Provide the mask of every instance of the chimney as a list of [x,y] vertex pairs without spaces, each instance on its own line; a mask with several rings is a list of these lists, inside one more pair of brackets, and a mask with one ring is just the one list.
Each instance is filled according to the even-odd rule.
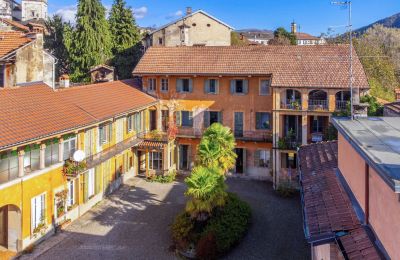
[[60,88],[69,88],[70,84],[69,77],[67,74],[64,74],[60,76],[59,81]]
[[186,15],[190,15],[192,12],[192,7],[186,7]]
[[291,24],[291,33],[295,34],[296,32],[297,34],[297,24],[293,21]]

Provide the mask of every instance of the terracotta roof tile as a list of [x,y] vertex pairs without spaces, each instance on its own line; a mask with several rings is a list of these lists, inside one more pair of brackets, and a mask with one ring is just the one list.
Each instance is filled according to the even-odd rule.
[[[310,242],[319,240],[319,242],[324,240],[329,241],[339,239],[343,245],[344,251],[343,253],[347,255],[349,259],[380,259],[378,252],[357,217],[353,208],[349,197],[340,182],[335,172],[337,167],[338,149],[337,141],[306,145],[300,148],[299,153],[300,171],[302,198],[305,232],[307,238]],[[338,232],[344,232],[344,236],[337,236]]]
[[299,32],[295,33],[297,41],[298,40],[318,40],[321,39],[315,36],[313,36],[307,33],[306,33]]
[[[348,50],[348,45],[326,45],[304,46],[269,46],[228,46],[176,47],[152,47],[148,49],[132,73],[136,75],[150,74],[189,75],[266,75],[272,74],[272,86],[281,87],[305,87],[346,88],[348,84]],[[362,66],[355,52],[354,53],[353,69],[354,73],[354,85],[363,88],[368,88],[368,82]]]
[[400,101],[395,101],[397,102],[388,103],[384,105],[384,108],[387,109],[391,110],[392,112],[397,113],[400,117]]
[[1,32],[0,30],[0,58],[13,51],[32,41],[32,39],[28,37],[24,34],[20,32],[14,31],[5,31]]
[[28,86],[4,89],[0,89],[0,133],[0,149],[39,138],[43,138],[49,135],[60,133],[104,120],[156,102],[154,98],[146,94],[135,88],[132,81],[116,81],[106,83],[89,85],[62,90],[54,91],[49,87],[43,83],[35,83]]
[[30,31],[29,27],[26,26],[16,21],[4,18],[0,18],[0,22],[4,22],[2,23],[9,25],[7,26],[11,26],[18,30],[25,32],[29,32]]

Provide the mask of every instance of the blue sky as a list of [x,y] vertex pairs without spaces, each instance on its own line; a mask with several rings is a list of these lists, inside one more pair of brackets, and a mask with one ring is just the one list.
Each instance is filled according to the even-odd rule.
[[[139,0],[127,0],[127,4],[132,7],[137,18],[137,23],[141,26],[159,26],[178,18],[184,14],[187,6],[191,6],[195,10],[202,9],[237,29],[247,28],[270,29],[275,29],[280,26],[290,29],[290,24],[294,19],[300,26],[302,31],[317,35],[323,32],[327,32],[329,27],[342,25],[347,23],[347,10],[337,6],[332,5],[330,0],[246,0]],[[354,28],[358,28],[383,18],[394,14],[400,12],[400,0],[353,0],[353,24]],[[66,0],[62,1],[48,0],[50,14],[55,13],[63,14],[66,19],[73,19],[76,9],[76,0]],[[103,0],[102,3],[108,8],[112,5],[112,0]],[[334,30],[339,33],[344,31],[344,28],[338,28]]]

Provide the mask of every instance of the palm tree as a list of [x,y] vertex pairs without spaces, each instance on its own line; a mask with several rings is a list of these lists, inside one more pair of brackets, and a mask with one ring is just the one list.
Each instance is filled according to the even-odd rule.
[[216,167],[220,169],[223,174],[235,166],[237,156],[234,151],[235,145],[235,140],[233,135],[231,129],[222,125],[218,123],[214,123],[205,131],[198,147],[197,156],[198,164],[209,168]]
[[208,168],[201,166],[199,166],[194,168],[190,176],[185,179],[188,188],[184,195],[191,197],[186,206],[186,211],[194,218],[200,221],[203,221],[207,219],[214,208],[218,206],[223,206],[225,203],[227,195],[226,190],[226,185],[224,181],[224,176],[219,173],[217,168]]

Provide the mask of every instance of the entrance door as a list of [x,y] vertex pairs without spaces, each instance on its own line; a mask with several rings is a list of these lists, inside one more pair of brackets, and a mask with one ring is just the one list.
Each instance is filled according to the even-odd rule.
[[240,174],[244,173],[245,167],[245,149],[241,148],[235,148],[235,152],[237,155],[235,169],[235,173],[239,173]]
[[243,135],[243,112],[234,112],[234,135],[237,137],[242,137]]
[[189,157],[190,150],[189,149],[189,145],[180,145],[179,148],[179,169],[184,170],[189,170],[190,166]]
[[0,208],[0,246],[7,248],[8,248],[7,233],[8,233],[7,224],[7,214],[8,216],[7,210],[7,206]]
[[140,176],[144,176],[146,172],[146,161],[145,152],[143,151],[139,151],[137,152],[138,164],[138,175]]

